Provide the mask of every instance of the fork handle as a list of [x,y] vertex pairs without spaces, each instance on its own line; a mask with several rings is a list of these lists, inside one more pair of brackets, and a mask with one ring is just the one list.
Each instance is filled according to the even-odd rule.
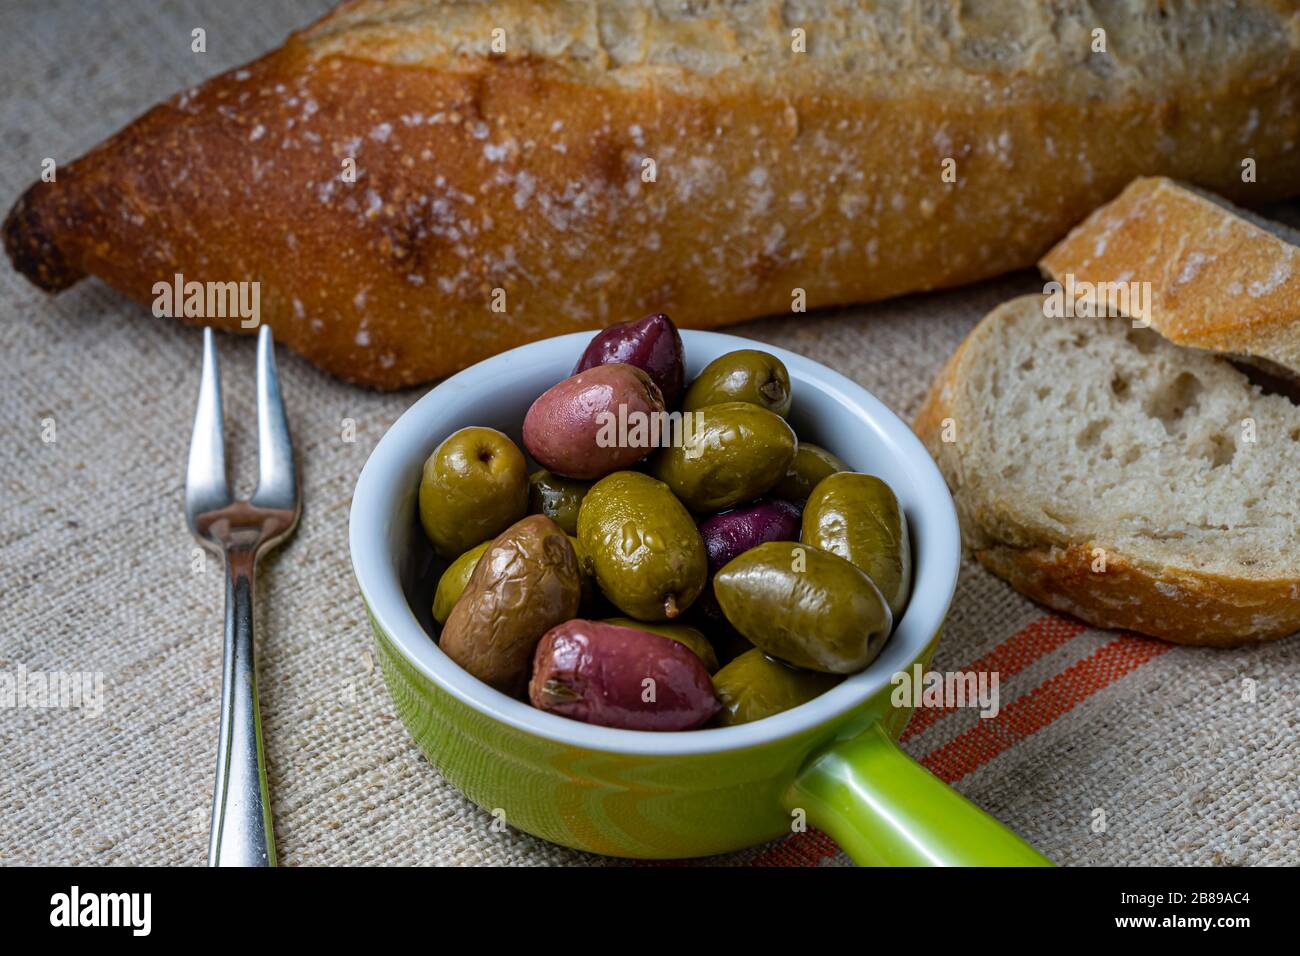
[[209,852],[209,866],[274,866],[276,862],[259,714],[254,649],[255,551],[231,548],[226,555],[226,598],[224,655],[219,742]]

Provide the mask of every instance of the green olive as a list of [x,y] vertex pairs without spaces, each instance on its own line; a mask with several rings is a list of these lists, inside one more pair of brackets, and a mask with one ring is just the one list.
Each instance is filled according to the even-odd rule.
[[664,448],[653,457],[652,470],[688,508],[700,513],[713,513],[756,498],[768,491],[785,476],[795,455],[797,443],[794,432],[782,418],[756,405],[743,402],[727,402],[702,408],[689,417],[700,424],[690,428],[686,439],[679,445]]
[[543,469],[535,472],[529,477],[529,512],[543,514],[551,518],[569,535],[576,534],[577,516],[583,498],[591,486],[591,482],[581,481],[562,477]]
[[757,647],[773,657],[799,667],[844,675],[862,670],[874,659],[888,638],[892,623],[889,607],[870,578],[846,559],[804,544],[769,541],[739,555],[714,575],[714,592],[729,622]]
[[578,532],[580,562],[592,574],[604,595],[625,614],[644,621],[672,620],[687,609],[705,587],[708,570],[705,549],[694,520],[665,484],[639,472],[616,472],[596,482],[585,497],[579,511]]
[[716,693],[722,703],[722,709],[715,720],[720,726],[729,726],[759,720],[793,708],[815,698],[841,681],[841,675],[797,669],[767,656],[761,650],[754,648],[738,656],[715,674],[713,680]]
[[445,622],[455,604],[461,596],[478,561],[491,544],[490,539],[465,552],[453,561],[439,579],[433,602],[433,617],[440,625]]
[[439,555],[451,559],[496,536],[527,514],[528,498],[527,466],[523,454],[507,436],[497,430],[483,427],[469,427],[457,431],[440,444],[425,462],[419,490],[419,513],[424,530]]
[[774,496],[796,503],[801,503],[807,500],[818,483],[832,474],[850,469],[833,454],[817,445],[800,442],[793,461],[786,475],[771,491]]
[[819,482],[807,502],[802,517],[801,541],[846,559],[868,575],[889,604],[894,622],[901,617],[910,592],[911,552],[906,518],[892,489],[878,477],[846,471],[831,475]]
[[755,350],[738,350],[723,355],[707,365],[689,386],[682,404],[682,411],[694,411],[707,406],[738,401],[751,403],[783,417],[788,413],[791,406],[791,391],[788,371],[780,359],[766,352]]
[[612,617],[605,619],[606,623],[637,629],[669,638],[684,645],[699,657],[711,675],[718,670],[719,664],[715,650],[705,635],[695,628],[687,625],[647,623],[624,617]]

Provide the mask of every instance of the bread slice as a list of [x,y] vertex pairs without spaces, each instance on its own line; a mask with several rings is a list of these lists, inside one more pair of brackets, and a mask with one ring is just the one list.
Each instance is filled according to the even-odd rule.
[[1178,346],[1121,318],[1046,318],[1044,296],[1024,296],[1001,305],[980,323],[947,363],[914,425],[941,467],[957,502],[965,547],[983,564],[1029,597],[1098,626],[1130,629],[1180,643],[1224,646],[1275,639],[1300,630],[1300,409],[1284,396],[1264,394],[1226,359]]
[[1076,282],[1134,281],[1151,283],[1150,325],[1171,342],[1257,360],[1281,366],[1294,375],[1300,374],[1300,232],[1233,206],[1230,202],[1165,177],[1135,179],[1116,199],[1096,210],[1048,253],[1039,264],[1045,274],[1063,283],[1068,275]]

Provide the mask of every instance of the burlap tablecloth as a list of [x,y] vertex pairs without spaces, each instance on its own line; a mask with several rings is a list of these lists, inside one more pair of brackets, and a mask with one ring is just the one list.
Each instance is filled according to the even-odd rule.
[[[153,316],[92,280],[50,299],[24,282],[0,263],[0,475],[0,670],[103,672],[103,713],[27,708],[0,710],[0,861],[15,863],[196,864],[204,862],[216,739],[223,595],[221,571],[210,558],[197,574],[182,511],[183,479],[201,344],[198,332]],[[1229,651],[1187,649],[1090,629],[1036,607],[978,568],[966,567],[935,664],[942,670],[988,667],[1001,673],[1001,715],[983,722],[971,711],[920,714],[906,734],[906,747],[932,769],[1061,863],[1300,864],[1296,691],[1300,642]],[[606,862],[514,832],[501,833],[426,762],[397,721],[377,670],[347,554],[346,521],[355,478],[374,443],[419,393],[380,395],[339,384],[282,351],[283,384],[301,464],[306,511],[295,539],[266,564],[261,581],[261,696],[277,841],[284,864],[585,864]],[[326,0],[93,3],[34,1],[9,4],[0,46],[0,205],[5,209],[38,174],[41,158],[72,159],[165,95],[261,53],[326,8]],[[973,288],[829,314],[753,322],[740,333],[801,352],[846,373],[908,417],[945,356],[988,308],[1039,283],[1028,274]],[[229,428],[236,459],[251,465],[253,342],[221,337]],[[847,863],[827,837],[806,833],[716,863]],[[190,30],[207,30],[207,54],[190,52]],[[356,442],[343,441],[344,419],[356,421]]]

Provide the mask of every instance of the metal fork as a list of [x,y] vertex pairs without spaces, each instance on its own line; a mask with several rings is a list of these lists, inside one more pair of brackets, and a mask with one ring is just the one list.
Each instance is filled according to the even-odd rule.
[[233,500],[227,486],[220,377],[213,331],[205,328],[202,373],[187,470],[185,505],[190,530],[204,547],[224,557],[226,587],[224,655],[219,742],[209,850],[209,866],[274,866],[276,861],[258,707],[254,651],[255,573],[258,558],[293,532],[300,514],[297,474],[276,369],[271,329],[262,325],[257,344],[257,397],[259,480],[250,501]]

